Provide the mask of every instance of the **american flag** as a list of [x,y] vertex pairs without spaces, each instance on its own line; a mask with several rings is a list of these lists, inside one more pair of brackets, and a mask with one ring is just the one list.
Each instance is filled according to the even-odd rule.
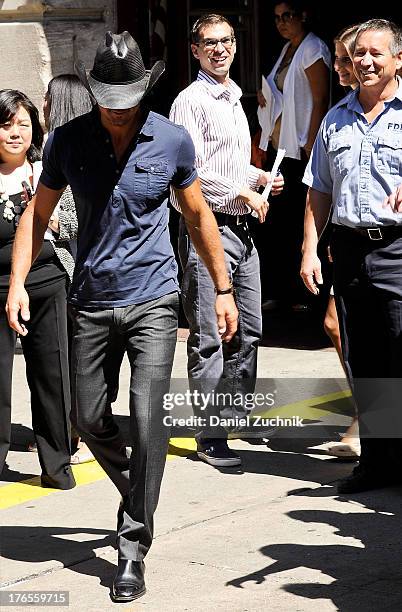
[[150,34],[150,48],[151,62],[161,59],[166,61],[167,57],[167,4],[168,0],[149,0],[149,10],[150,26],[149,30]]

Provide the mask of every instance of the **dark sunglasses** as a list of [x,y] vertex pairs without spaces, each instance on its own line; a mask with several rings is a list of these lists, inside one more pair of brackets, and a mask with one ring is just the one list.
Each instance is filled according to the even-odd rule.
[[278,25],[281,21],[285,24],[291,22],[296,14],[295,12],[291,11],[286,11],[281,14],[282,15],[275,14],[274,17],[275,24],[277,24]]

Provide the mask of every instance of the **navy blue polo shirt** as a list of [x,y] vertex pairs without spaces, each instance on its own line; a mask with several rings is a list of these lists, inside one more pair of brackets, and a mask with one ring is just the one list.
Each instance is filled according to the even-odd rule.
[[58,190],[70,184],[77,209],[78,223],[78,239],[76,265],[68,301],[80,308],[94,309],[125,306],[145,302],[178,290],[176,262],[170,240],[168,226],[169,213],[167,203],[170,185],[179,188],[187,188],[196,178],[194,146],[188,132],[182,127],[155,113],[149,112],[144,124],[129,148],[127,157],[118,165],[109,134],[101,124],[98,110],[96,106],[92,111],[58,128],[50,134],[44,150],[43,171],[40,180],[47,188]]

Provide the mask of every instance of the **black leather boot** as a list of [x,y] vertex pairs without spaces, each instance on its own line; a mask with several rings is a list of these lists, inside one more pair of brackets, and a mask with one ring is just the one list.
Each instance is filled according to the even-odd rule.
[[143,561],[140,562],[131,560],[119,559],[118,564],[118,569],[112,585],[112,599],[119,602],[126,602],[134,600],[142,596],[146,591],[144,578],[145,566]]

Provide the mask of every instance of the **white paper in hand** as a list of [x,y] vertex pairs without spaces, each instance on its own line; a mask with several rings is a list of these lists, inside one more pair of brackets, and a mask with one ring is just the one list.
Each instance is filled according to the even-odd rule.
[[[277,176],[280,165],[281,164],[286,153],[286,149],[282,149],[278,148],[275,160],[271,170],[271,180],[266,186],[261,194],[264,199],[267,200],[271,190],[274,178]],[[252,215],[254,217],[258,217],[257,213],[253,210]]]
[[265,199],[267,199],[271,191],[272,185],[274,179],[277,175],[280,165],[282,162],[285,155],[286,151],[285,149],[280,149],[280,147],[277,151],[276,157],[273,166],[271,170],[271,182],[268,183],[263,191],[262,196]]

